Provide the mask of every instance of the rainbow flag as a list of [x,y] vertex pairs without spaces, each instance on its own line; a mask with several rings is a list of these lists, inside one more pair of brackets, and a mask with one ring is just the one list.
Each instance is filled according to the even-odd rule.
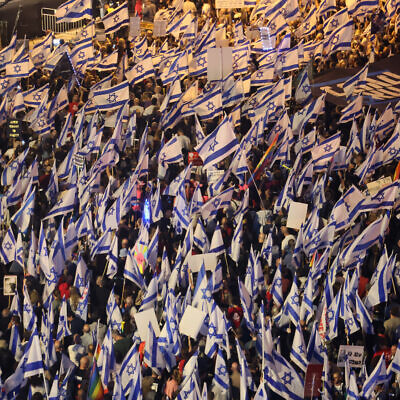
[[[258,180],[262,174],[263,171],[266,165],[268,159],[268,155],[272,152],[271,151],[276,144],[279,136],[279,131],[275,136],[271,144],[268,148],[264,154],[253,172],[253,174],[254,180]],[[249,181],[249,185],[252,181],[252,177],[250,177]]]
[[96,363],[96,359],[94,359],[89,383],[88,396],[88,400],[104,400],[104,392],[99,373]]
[[393,181],[397,181],[395,180],[399,179],[400,173],[400,161],[399,161],[396,168],[394,176]]

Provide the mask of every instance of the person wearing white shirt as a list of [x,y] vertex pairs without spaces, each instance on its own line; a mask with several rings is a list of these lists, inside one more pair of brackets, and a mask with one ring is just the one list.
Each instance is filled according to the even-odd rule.
[[191,0],[186,0],[183,4],[182,8],[184,13],[190,11],[194,14],[198,13],[197,12],[197,9],[194,3],[195,2],[189,1]]
[[82,356],[86,354],[86,350],[85,348],[81,343],[81,339],[79,334],[75,334],[73,338],[74,344],[68,346],[68,352],[70,360],[76,365],[79,366],[79,361]]

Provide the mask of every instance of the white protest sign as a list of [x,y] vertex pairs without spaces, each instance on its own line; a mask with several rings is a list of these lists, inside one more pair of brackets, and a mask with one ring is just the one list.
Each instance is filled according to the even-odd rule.
[[189,305],[188,305],[182,318],[179,325],[179,329],[180,333],[190,337],[197,340],[197,336],[202,326],[206,316],[206,314],[200,310]]
[[146,341],[148,336],[148,330],[149,332],[148,326],[150,321],[156,336],[158,337],[160,333],[160,330],[154,309],[150,309],[134,314],[134,316],[139,335],[142,341]]
[[218,48],[211,48],[207,50],[207,60],[208,64],[207,69],[207,77],[208,81],[216,81],[224,79],[227,76],[233,71],[232,47],[220,47]]
[[260,38],[262,43],[263,49],[264,50],[271,50],[275,48],[275,40],[272,40],[275,38],[270,35],[270,31],[268,27],[260,27]]
[[217,263],[217,256],[213,253],[206,253],[204,254],[198,254],[196,255],[188,254],[185,259],[185,262],[187,262],[189,267],[191,271],[195,273],[199,271],[204,261],[205,269],[209,271],[214,271],[216,267]]
[[287,222],[286,226],[289,228],[298,229],[300,229],[302,223],[305,221],[307,213],[307,209],[308,205],[304,203],[296,202],[291,201],[293,202],[290,203],[288,215]]
[[244,0],[215,0],[215,8],[218,9],[228,9],[243,8],[245,7],[244,2]]
[[364,347],[362,346],[344,345],[340,345],[339,350],[337,364],[338,367],[345,367],[345,360],[347,359],[350,367],[357,368],[361,368],[363,364]]
[[153,36],[156,37],[164,36],[166,35],[167,21],[165,20],[155,20],[153,26]]
[[4,275],[3,280],[3,292],[4,296],[14,296],[16,292],[17,288],[17,276],[15,275]]
[[129,32],[131,37],[135,37],[140,36],[141,31],[140,28],[140,17],[136,16],[138,17],[130,17],[130,19]]
[[376,194],[380,189],[386,186],[391,183],[392,183],[392,181],[391,177],[385,177],[369,183],[367,183],[367,186],[370,197]]
[[211,171],[207,171],[207,177],[208,185],[209,187],[220,179],[223,174],[224,176],[225,171],[223,170],[209,170]]

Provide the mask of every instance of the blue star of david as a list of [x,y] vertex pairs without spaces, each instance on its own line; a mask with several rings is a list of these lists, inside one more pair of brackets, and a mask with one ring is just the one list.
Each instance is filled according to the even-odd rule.
[[112,314],[113,308],[114,310],[113,303],[108,303],[106,307],[107,310],[109,314]]
[[271,30],[275,31],[276,29],[276,24],[273,22],[271,22],[270,25],[269,24]]
[[310,138],[306,137],[302,139],[302,143],[303,145],[307,145],[309,143],[309,139]]
[[59,390],[58,398],[59,396],[59,398],[63,398],[64,395],[65,397],[67,393],[65,388],[63,387],[62,386]]
[[138,74],[143,73],[144,69],[142,65],[137,65],[136,68],[135,68]]
[[223,376],[225,376],[227,374],[227,370],[226,366],[222,365],[217,368],[218,375]]
[[300,354],[304,353],[303,345],[296,346],[298,347],[298,350]]
[[210,101],[209,101],[206,106],[208,110],[212,112],[213,111],[215,110],[215,105]]
[[213,203],[214,208],[216,209],[220,206],[221,200],[220,198],[216,198],[215,200],[214,198],[212,205]]
[[321,239],[319,235],[316,235],[313,240],[313,244],[316,245],[320,242]]
[[0,62],[4,62],[5,60],[5,56],[4,55],[0,55]]
[[95,144],[93,140],[92,140],[88,142],[87,145],[88,148],[91,149],[93,148]]
[[93,101],[91,98],[89,101],[88,99],[87,106],[93,105]]
[[208,329],[209,329],[208,331],[208,335],[210,338],[218,336],[217,335],[217,327],[212,323],[210,323]]
[[184,399],[187,399],[191,393],[190,389],[189,391],[184,391],[183,394],[184,395]]
[[304,93],[308,93],[311,92],[311,89],[310,85],[306,84],[304,85],[303,86],[303,91]]
[[326,351],[326,350],[323,344],[320,344],[318,347],[320,353],[325,353]]
[[177,331],[178,331],[177,325],[175,320],[174,319],[170,319],[169,322],[170,328],[173,334],[174,333]]
[[84,311],[85,306],[84,303],[80,302],[79,302],[77,306],[77,312],[80,314],[82,314]]
[[9,167],[11,170],[16,170],[18,167],[18,163],[16,160],[12,162]]
[[57,201],[56,206],[60,207],[58,206],[61,206],[62,202],[63,204],[63,199],[61,198]]
[[136,366],[132,365],[134,364],[129,363],[126,370],[128,375],[134,375],[136,370]]
[[76,285],[77,287],[81,287],[85,285],[85,283],[83,277],[82,277],[78,275],[77,279],[77,283]]
[[306,109],[302,109],[300,110],[296,113],[300,116],[304,115],[306,111]]
[[167,60],[165,64],[165,67],[168,67],[166,68],[170,67],[170,66],[172,62],[171,60]]
[[165,153],[162,153],[159,159],[161,164],[164,164],[166,159],[166,157]]
[[346,320],[349,327],[352,327],[354,323],[353,319],[350,319]]
[[393,156],[397,154],[398,152],[399,151],[395,148],[391,147],[389,150],[389,154]]
[[270,111],[274,111],[275,109],[275,104],[276,103],[272,102],[268,104],[267,109]]
[[43,60],[44,59],[44,55],[41,53],[36,57],[40,60]]
[[291,385],[292,380],[294,379],[291,374],[291,372],[285,372],[281,379],[282,379],[283,383],[287,385]]
[[156,206],[156,202],[157,204],[156,200],[152,200],[151,203],[151,207],[154,209]]
[[334,314],[333,310],[328,310],[327,315],[328,320],[329,322],[333,320],[334,318]]
[[383,193],[379,193],[376,197],[376,201],[377,199],[380,203],[381,202],[384,200],[384,196]]
[[118,97],[115,93],[110,93],[107,98],[107,101],[110,103],[115,103],[117,101]]
[[56,271],[54,267],[53,266],[50,270],[50,278],[48,280],[50,285],[51,284],[56,284],[58,282],[57,275]]
[[85,30],[84,29],[81,33],[81,37],[86,38],[88,36],[88,32]]
[[256,74],[256,77],[260,79],[264,76],[263,75],[262,71],[258,71]]
[[114,207],[110,207],[110,209],[109,209],[107,214],[109,215],[113,215],[115,210]]
[[81,59],[83,59],[85,56],[85,52],[84,51],[80,51],[78,54],[78,58]]
[[249,100],[249,104],[251,107],[255,107],[257,104],[257,100],[254,98]]
[[210,152],[214,152],[215,150],[215,148],[218,144],[218,142],[215,137],[213,141],[209,146],[209,150]]
[[331,24],[332,27],[337,27],[338,25],[338,20],[336,19],[332,19]]
[[299,304],[299,296],[297,294],[293,294],[295,295],[291,296],[291,304],[294,305],[298,306]]
[[282,282],[281,278],[277,278],[275,282],[275,284],[277,287],[281,287],[282,286]]
[[201,289],[202,295],[202,299],[209,301],[211,301],[212,296],[210,295],[212,294],[207,294],[207,292],[209,293],[208,289]]
[[9,83],[8,79],[4,79],[1,84],[2,88],[2,89],[6,89],[7,88]]
[[41,99],[41,95],[39,93],[35,93],[33,96],[33,100],[38,101],[42,100]]
[[4,248],[7,250],[11,250],[12,248],[12,244],[9,242],[8,242],[4,244]]
[[24,304],[23,309],[24,307],[24,311],[27,313],[30,313],[31,312],[31,308],[29,304]]
[[119,15],[117,15],[119,14],[115,15],[113,19],[115,24],[116,23],[119,21]]
[[328,144],[324,146],[323,150],[326,152],[328,152],[332,150],[332,145]]
[[121,324],[116,321],[112,321],[111,323],[112,329],[115,329],[120,330],[121,328]]
[[206,62],[206,61],[205,57],[201,57],[197,60],[197,64],[201,67],[205,67],[204,66]]
[[286,60],[286,56],[284,55],[282,55],[281,58],[281,63],[284,64],[285,64]]
[[66,14],[69,10],[69,6],[66,6],[65,8],[65,12]]
[[307,32],[308,31],[310,27],[310,23],[308,22],[306,22],[304,26],[304,28]]
[[236,62],[237,62],[240,57],[241,56],[237,53],[236,52],[233,56],[233,61]]
[[21,66],[19,65],[14,65],[14,71],[15,73],[19,73],[21,70]]
[[38,121],[38,126],[41,128],[45,126],[45,121],[42,119]]

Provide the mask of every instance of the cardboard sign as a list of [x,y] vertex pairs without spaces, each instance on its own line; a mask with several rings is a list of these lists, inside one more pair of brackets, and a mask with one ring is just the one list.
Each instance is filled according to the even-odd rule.
[[158,337],[160,333],[160,329],[157,320],[155,312],[153,308],[137,313],[134,316],[139,335],[142,341],[146,341],[148,336],[148,330],[149,332],[148,326],[150,322],[151,324],[156,336]]
[[129,30],[130,36],[135,37],[140,36],[141,31],[140,24],[140,17],[136,16],[138,17],[130,17],[130,18]]
[[191,271],[197,273],[200,269],[204,261],[205,269],[209,271],[214,271],[216,267],[217,263],[217,257],[218,256],[213,253],[206,253],[204,254],[198,254],[196,255],[188,254],[185,259],[185,262],[187,262],[189,267]]
[[4,296],[14,296],[16,292],[17,288],[17,276],[15,275],[5,275],[3,279],[3,292]]
[[85,156],[79,154],[75,154],[73,160],[74,165],[77,167],[82,168],[84,166],[85,162]]
[[215,8],[218,9],[228,9],[243,8],[245,7],[244,2],[244,0],[215,0]]
[[207,171],[207,178],[209,187],[216,182],[221,178],[221,176],[225,174],[225,171],[223,170],[210,170],[212,171]]
[[363,364],[364,347],[362,346],[345,345],[341,345],[339,349],[337,364],[338,367],[345,367],[345,360],[347,359],[350,367],[357,368],[361,368]]
[[307,367],[304,389],[304,398],[311,398],[311,399],[319,397],[319,391],[321,387],[322,383],[322,379],[323,365],[321,364],[309,364]]
[[367,183],[367,186],[370,197],[376,194],[380,189],[392,183],[392,181],[391,177],[385,177],[369,183]]
[[198,152],[193,151],[195,152],[189,152],[188,155],[188,163],[193,163],[191,164],[195,166],[199,166],[203,165],[203,162],[200,157],[198,153]]
[[275,48],[275,43],[273,43],[273,39],[270,34],[270,29],[267,27],[261,27],[259,28],[260,32],[260,39],[262,43],[263,50],[271,50]]
[[291,202],[289,208],[288,216],[286,225],[288,228],[299,229],[306,218],[308,205],[304,203],[296,202]]
[[183,315],[179,325],[179,329],[180,333],[190,337],[197,340],[197,336],[201,328],[206,317],[206,314],[200,310],[189,305],[188,305]]
[[167,21],[165,20],[156,20],[154,21],[153,30],[153,36],[156,37],[166,36]]
[[208,61],[207,70],[207,77],[208,81],[218,81],[223,79],[233,72],[233,68],[232,47],[221,47],[219,48],[211,48],[207,50],[207,63]]

